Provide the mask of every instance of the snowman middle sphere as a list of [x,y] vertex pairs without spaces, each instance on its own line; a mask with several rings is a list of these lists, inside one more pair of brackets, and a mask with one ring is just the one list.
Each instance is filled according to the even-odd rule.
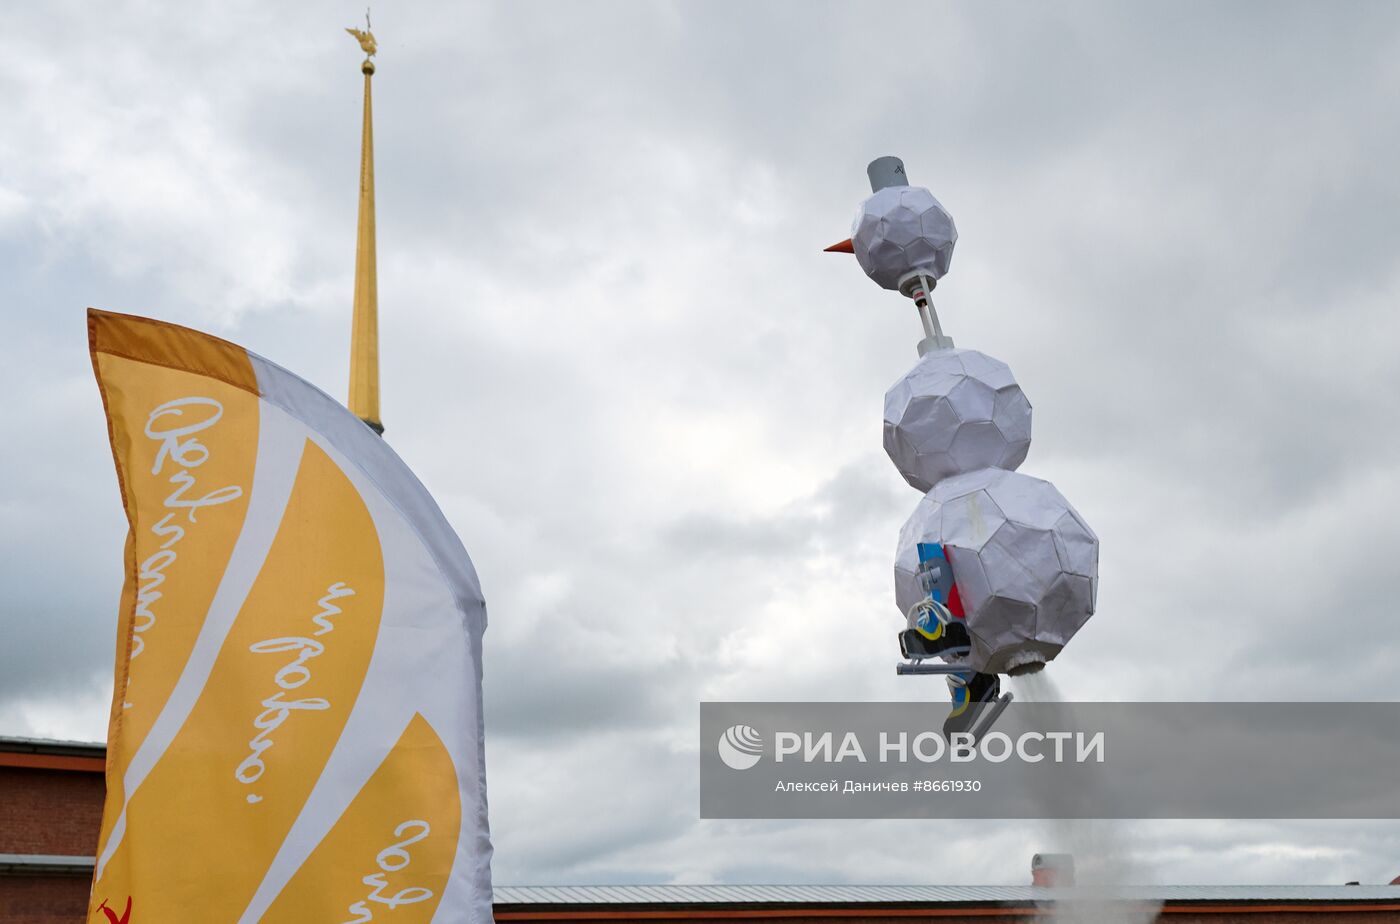
[[950,349],[930,351],[885,394],[883,431],[885,451],[907,482],[923,494],[945,478],[985,468],[1015,469],[1024,461],[1030,445],[1032,408],[1006,364],[974,350]]

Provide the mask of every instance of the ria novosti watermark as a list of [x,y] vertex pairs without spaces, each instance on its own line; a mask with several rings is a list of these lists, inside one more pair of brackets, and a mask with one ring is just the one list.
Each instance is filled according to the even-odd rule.
[[[874,755],[867,755],[859,734],[850,730],[843,732],[779,731],[774,733],[771,750],[774,763],[793,762],[840,764],[847,761],[858,763],[878,762],[967,763],[980,759],[994,764],[1014,759],[1029,763],[1046,761],[1104,762],[1105,732],[1059,731],[1025,731],[1014,737],[994,730],[978,738],[964,731],[945,736],[942,732],[927,730],[912,734],[908,731],[879,731]],[[749,769],[757,764],[765,752],[764,736],[749,725],[733,725],[720,736],[715,750],[730,769]]]
[[778,818],[807,817],[1400,818],[1400,788],[1394,785],[1394,767],[1400,766],[1400,703],[1246,703],[1014,704],[981,737],[941,731],[946,705],[906,703],[703,703],[700,710],[701,817]]

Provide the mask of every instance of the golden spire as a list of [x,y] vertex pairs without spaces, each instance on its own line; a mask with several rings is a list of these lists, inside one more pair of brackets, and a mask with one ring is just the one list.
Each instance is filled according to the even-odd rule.
[[370,59],[378,50],[366,15],[366,30],[346,29],[359,43],[366,56],[361,68],[364,78],[364,103],[357,239],[348,408],[378,433],[384,432],[380,418],[376,250],[371,91],[371,80],[376,68]]

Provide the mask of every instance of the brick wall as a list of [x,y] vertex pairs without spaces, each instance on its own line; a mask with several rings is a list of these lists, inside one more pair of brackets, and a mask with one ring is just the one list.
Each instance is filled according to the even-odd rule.
[[1184,909],[1172,909],[1158,917],[1161,924],[1265,924],[1321,924],[1332,921],[1348,924],[1397,924],[1400,920],[1400,911],[1378,911],[1361,908],[1351,909],[1329,909],[1319,908],[1305,911],[1268,911],[1209,913],[1197,913]]
[[[641,909],[644,924],[835,924],[1049,924],[1057,920],[1102,920],[1096,917],[1083,918],[1071,911],[1060,919],[1049,909],[1022,909],[1003,911],[980,907],[960,911],[945,907],[933,907],[925,914],[907,908],[887,915],[877,910],[866,913],[845,911],[836,916],[829,910],[814,910],[795,905],[772,911],[742,914],[719,912],[709,915],[689,908],[668,919],[662,906]],[[1400,924],[1400,911],[1349,907],[1345,905],[1298,907],[1294,910],[1273,906],[1234,909],[1215,907],[1207,911],[1169,905],[1153,919],[1158,924],[1370,924]],[[494,912],[496,924],[637,924],[637,909],[623,912],[603,906],[572,906],[562,911],[549,906],[497,905]]]
[[89,888],[87,877],[47,876],[7,877],[0,877],[0,920],[8,924],[84,924]]
[[101,775],[87,772],[5,767],[0,767],[0,853],[93,856],[99,832],[105,783]]
[[[0,854],[35,854],[91,857],[96,852],[105,787],[102,775],[97,772],[0,766]],[[86,873],[75,874],[13,872],[0,875],[0,921],[4,924],[84,924],[91,877]]]
[[[904,908],[893,914],[846,912],[834,917],[830,911],[813,910],[809,916],[800,905],[776,911],[752,913],[745,916],[722,912],[711,915],[689,909],[671,918],[654,916],[661,908],[644,908],[644,924],[818,924],[1050,924],[1057,920],[1102,920],[1096,917],[1084,918],[1072,912],[1059,919],[1050,909],[1010,910],[1000,914],[996,909],[974,908],[960,912],[946,907],[931,908],[927,915]],[[1183,906],[1168,906],[1153,919],[1158,924],[1360,924],[1400,924],[1400,911],[1367,909],[1363,907],[1315,906],[1290,910],[1278,907],[1196,910]],[[600,906],[570,906],[567,911],[550,910],[548,906],[498,905],[495,910],[495,922],[504,924],[638,924],[628,913]]]

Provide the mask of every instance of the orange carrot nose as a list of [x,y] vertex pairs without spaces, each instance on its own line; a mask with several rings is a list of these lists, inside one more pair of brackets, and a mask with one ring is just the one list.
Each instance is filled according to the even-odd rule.
[[854,253],[852,239],[847,239],[832,245],[824,249],[825,252]]

